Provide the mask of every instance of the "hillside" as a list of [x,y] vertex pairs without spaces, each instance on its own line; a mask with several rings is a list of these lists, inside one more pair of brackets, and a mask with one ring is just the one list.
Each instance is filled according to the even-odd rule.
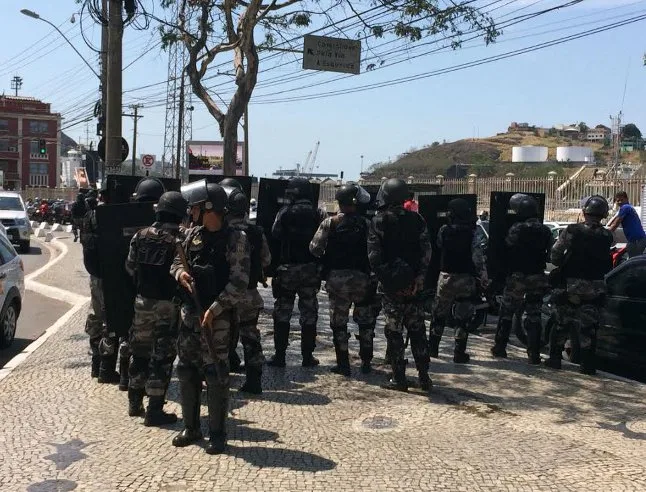
[[[556,146],[582,145],[592,147],[599,165],[611,161],[612,150],[599,143],[585,142],[557,136],[538,136],[530,132],[500,133],[493,137],[478,139],[468,139],[442,144],[435,143],[422,149],[404,153],[393,162],[376,164],[370,171],[373,177],[392,176],[414,176],[420,178],[433,178],[439,174],[448,177],[462,177],[472,173],[482,176],[500,176],[510,172],[523,176],[543,176],[550,171],[555,171],[560,174],[566,174],[571,166],[556,162]],[[548,150],[548,162],[533,165],[511,164],[512,147],[525,145],[546,146]],[[639,162],[643,160],[639,152],[622,154],[622,162]]]

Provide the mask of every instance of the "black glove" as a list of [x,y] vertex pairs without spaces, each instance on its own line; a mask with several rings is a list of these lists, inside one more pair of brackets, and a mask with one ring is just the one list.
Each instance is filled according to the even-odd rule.
[[194,265],[192,269],[193,276],[197,277],[208,276],[213,274],[214,272],[214,267],[211,265],[206,264],[208,265]]

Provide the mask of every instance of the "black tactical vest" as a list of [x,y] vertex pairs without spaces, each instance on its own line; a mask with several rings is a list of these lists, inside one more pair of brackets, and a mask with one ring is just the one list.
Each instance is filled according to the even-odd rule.
[[552,238],[548,228],[539,222],[525,222],[520,224],[518,232],[519,235],[517,243],[508,249],[508,258],[509,272],[517,272],[529,275],[544,273],[546,266]]
[[263,280],[263,273],[261,259],[261,253],[263,241],[263,229],[259,226],[246,223],[241,223],[231,227],[244,232],[246,233],[250,247],[250,269],[248,289],[250,290],[257,288],[258,283]]
[[320,223],[320,217],[318,211],[309,203],[299,203],[290,206],[280,219],[282,228],[281,249],[281,263],[286,264],[302,264],[315,262],[316,258],[309,252],[309,245],[317,230]]
[[568,231],[572,234],[572,243],[564,268],[565,278],[575,278],[589,280],[602,280],[607,273],[612,269],[612,261],[610,250],[613,241],[612,234],[600,225],[576,224],[568,227]]
[[98,237],[98,233],[96,230],[95,210],[89,210],[84,216],[82,220],[80,235],[80,239],[83,250],[83,259],[85,268],[90,275],[97,277],[101,277],[99,266]]
[[475,268],[472,258],[472,243],[475,232],[472,226],[458,225],[449,225],[441,228],[440,232],[442,241],[442,245],[440,261],[440,271],[447,273],[462,273],[475,274]]
[[381,216],[376,219],[384,221],[384,228],[383,247],[385,263],[392,264],[396,259],[403,260],[415,273],[420,269],[422,253],[420,242],[420,237],[426,226],[422,217],[417,213],[408,211],[402,208],[386,211]]
[[328,272],[334,269],[347,269],[358,270],[368,274],[370,268],[367,253],[367,237],[368,229],[366,219],[357,214],[344,214],[339,221],[332,219],[328,240],[325,252],[324,260],[325,270]]
[[230,270],[226,255],[232,229],[226,228],[216,232],[209,232],[203,227],[193,228],[194,233],[189,236],[186,254],[189,265],[196,284],[199,299],[203,309],[207,309],[224,289],[229,281]]
[[171,300],[177,292],[177,283],[169,272],[176,252],[176,235],[169,230],[154,226],[139,231],[137,241],[137,256],[136,285],[137,293],[145,298],[163,300]]

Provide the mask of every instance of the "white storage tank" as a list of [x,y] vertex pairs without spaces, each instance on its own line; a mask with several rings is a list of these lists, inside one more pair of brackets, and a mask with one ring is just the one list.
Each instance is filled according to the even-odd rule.
[[547,161],[548,155],[548,148],[543,146],[514,146],[512,149],[512,162],[516,163],[531,162],[543,162]]
[[593,148],[581,146],[568,146],[566,147],[557,147],[556,156],[557,161],[562,162],[579,162],[594,163],[594,153]]

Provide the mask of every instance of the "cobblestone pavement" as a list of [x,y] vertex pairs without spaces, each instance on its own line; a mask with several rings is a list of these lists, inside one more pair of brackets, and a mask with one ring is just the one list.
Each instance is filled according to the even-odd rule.
[[[475,338],[471,344],[473,364],[458,367],[450,361],[450,337],[446,337],[441,360],[431,365],[435,387],[430,397],[418,392],[404,394],[386,391],[378,387],[386,378],[386,367],[377,364],[375,374],[364,376],[358,370],[358,360],[355,356],[351,380],[328,372],[334,360],[325,299],[322,294],[317,353],[322,365],[315,369],[301,369],[298,330],[293,329],[287,369],[266,369],[262,379],[266,389],[263,396],[248,398],[233,389],[229,427],[230,448],[224,456],[207,456],[200,445],[177,450],[170,442],[182,422],[168,428],[146,428],[140,420],[126,417],[126,394],[90,379],[86,337],[82,331],[87,306],[75,313],[65,325],[0,383],[0,411],[4,419],[0,428],[0,491],[136,490],[169,491],[200,490],[437,490],[460,491],[499,490],[610,491],[646,489],[646,419],[643,408],[646,392],[644,385],[600,377],[584,377],[570,369],[558,373],[525,364],[522,351],[512,351],[510,361],[492,360],[488,355],[489,342]],[[85,285],[84,277],[61,265],[75,259],[73,254],[58,265],[67,273],[65,280],[53,280],[59,288]],[[270,315],[264,312],[261,319],[266,355],[273,353]],[[171,383],[168,408],[180,414],[176,379]],[[385,345],[381,328],[376,339],[377,363],[382,362]],[[356,356],[359,344],[352,338],[351,349]],[[234,376],[233,388],[241,386],[241,376]],[[271,304],[268,290],[263,292],[268,308]],[[409,366],[411,380],[417,376]]]

